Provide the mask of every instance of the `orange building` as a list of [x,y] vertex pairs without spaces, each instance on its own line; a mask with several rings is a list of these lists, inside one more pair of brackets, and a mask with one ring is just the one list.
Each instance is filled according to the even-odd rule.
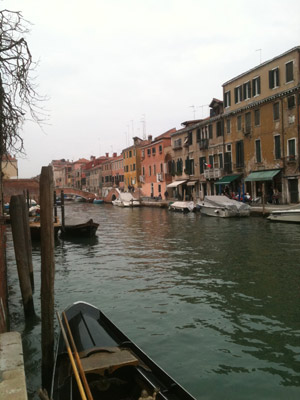
[[156,197],[160,195],[163,197],[166,190],[166,185],[171,182],[171,175],[168,170],[168,165],[171,159],[170,151],[166,151],[171,148],[171,134],[175,133],[177,129],[173,128],[157,137],[152,141],[152,137],[150,135],[148,138],[149,143],[141,147],[141,174],[139,178],[142,187],[143,195],[150,197]]

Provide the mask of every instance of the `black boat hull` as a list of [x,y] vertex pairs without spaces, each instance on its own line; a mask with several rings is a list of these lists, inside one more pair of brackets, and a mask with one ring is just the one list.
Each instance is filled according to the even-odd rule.
[[[168,400],[195,400],[193,397],[156,364],[137,346],[125,335],[98,309],[86,303],[78,302],[69,307],[65,312],[79,354],[94,398],[103,400],[110,399],[133,399],[138,400],[141,395],[142,390],[146,390],[150,396],[158,388],[157,400],[161,399]],[[77,393],[76,383],[70,368],[66,347],[61,334],[60,335],[57,350],[55,366],[53,376],[51,395],[52,400],[74,400],[80,399]]]

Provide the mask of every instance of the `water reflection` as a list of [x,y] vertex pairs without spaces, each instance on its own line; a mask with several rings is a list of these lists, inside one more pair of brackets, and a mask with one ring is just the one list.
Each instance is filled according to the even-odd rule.
[[[110,206],[95,207],[89,204],[75,204],[66,206],[66,214],[81,215],[83,219],[93,218],[99,225],[96,241],[57,241],[55,249],[56,276],[55,291],[56,295],[55,304],[61,310],[72,302],[81,299],[99,307],[164,368],[199,399],[229,398],[234,399],[260,398],[271,399],[286,397],[290,399],[297,399],[300,393],[299,366],[300,343],[299,292],[300,226],[273,225],[261,218],[226,220],[202,217],[198,214],[181,215],[161,209],[144,208],[126,209]],[[15,326],[24,330],[23,336],[29,353],[33,353],[30,369],[30,386],[38,386],[39,378],[31,376],[39,357],[39,326],[35,325],[31,332],[24,329],[19,307],[20,303],[15,285],[16,277],[10,272],[10,285],[15,292],[12,297]],[[33,250],[36,286],[39,287],[40,251],[37,245]],[[35,292],[35,304],[38,309],[39,294]]]

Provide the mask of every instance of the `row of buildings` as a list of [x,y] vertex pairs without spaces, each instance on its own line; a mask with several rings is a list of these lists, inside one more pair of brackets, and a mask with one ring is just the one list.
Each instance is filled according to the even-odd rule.
[[299,117],[300,105],[300,45],[292,49],[237,76],[223,84],[223,99],[213,98],[210,104],[210,116],[204,119],[183,122],[180,130],[174,128],[154,138],[150,136],[145,140],[135,137],[132,145],[123,150],[121,155],[93,157],[89,160],[83,159],[73,162],[61,160],[52,161],[55,183],[57,187],[69,186],[90,191],[104,197],[112,187],[118,187],[122,190],[139,190],[144,196],[155,197],[168,192],[169,196],[196,200],[203,199],[206,194],[217,194],[225,189],[234,192],[249,193],[254,197],[277,190],[282,203],[298,203],[300,187],[300,121]]

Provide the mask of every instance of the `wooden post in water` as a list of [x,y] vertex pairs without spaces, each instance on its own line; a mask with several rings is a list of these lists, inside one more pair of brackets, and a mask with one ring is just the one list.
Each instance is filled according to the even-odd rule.
[[54,361],[54,276],[55,272],[54,255],[54,236],[53,213],[53,172],[51,166],[42,168],[40,179],[40,211],[41,233],[41,298],[42,336],[41,340],[42,344],[42,386],[50,393],[51,377]]
[[25,198],[24,196],[20,196],[19,195],[22,208],[23,221],[24,233],[25,245],[27,253],[27,258],[29,275],[31,284],[32,292],[34,292],[34,276],[33,272],[32,251],[32,246],[29,221],[28,209],[28,205],[26,203]]
[[262,185],[262,212],[264,216],[265,214],[265,182],[263,182]]
[[64,201],[64,192],[65,191],[61,190],[61,216],[62,222],[61,220],[62,229],[64,232],[65,224],[65,218]]
[[18,273],[21,292],[24,310],[25,317],[31,317],[35,315],[32,293],[32,289],[30,279],[28,261],[28,249],[27,251],[28,244],[25,243],[25,230],[23,212],[23,204],[21,200],[25,196],[20,195],[16,196],[12,196],[10,202],[10,208],[11,224],[14,246],[16,260]]
[[54,202],[54,222],[57,223],[57,206],[56,195],[56,191],[54,191],[54,198],[53,196]]

